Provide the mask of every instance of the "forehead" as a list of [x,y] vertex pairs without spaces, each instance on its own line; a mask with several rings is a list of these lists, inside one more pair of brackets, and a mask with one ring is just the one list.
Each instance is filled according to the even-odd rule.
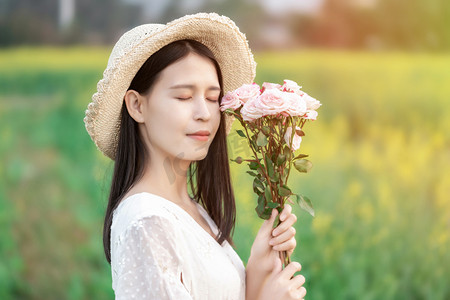
[[212,85],[219,86],[217,71],[213,62],[209,58],[193,53],[191,53],[175,62],[167,67],[161,72],[159,80],[162,85],[166,87],[176,85],[206,85],[210,86]]

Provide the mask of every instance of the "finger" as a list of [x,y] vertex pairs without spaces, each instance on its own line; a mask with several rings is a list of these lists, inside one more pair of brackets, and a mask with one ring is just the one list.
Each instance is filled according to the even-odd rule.
[[292,251],[294,250],[296,246],[296,242],[295,238],[292,238],[285,242],[277,245],[275,246],[273,246],[273,250],[278,251]]
[[288,204],[285,204],[285,205],[282,212],[281,212],[280,216],[280,220],[283,221],[290,215],[292,211],[292,207]]
[[296,262],[292,262],[290,263],[281,271],[280,276],[287,280],[290,280],[296,272],[300,271],[301,270],[301,266],[300,263]]
[[272,238],[269,242],[270,245],[274,246],[285,242],[289,240],[295,236],[296,231],[294,227],[290,227],[289,229],[277,236]]
[[288,218],[279,225],[272,231],[272,235],[275,236],[276,236],[282,233],[292,226],[297,220],[297,218],[295,214],[290,214]]
[[303,299],[305,297],[306,293],[306,290],[303,286],[301,287],[295,291],[292,292],[292,296],[296,299]]
[[270,218],[264,221],[261,227],[260,231],[262,232],[266,232],[269,234],[271,233],[269,232],[273,229],[273,225],[276,219],[276,217],[278,214],[278,213],[277,209],[273,209],[271,214]]
[[290,249],[292,250],[287,250],[287,253],[289,257],[291,256],[294,250],[295,249]]
[[291,286],[295,289],[300,289],[300,288],[305,282],[305,278],[302,274],[295,276],[293,277],[295,278],[291,279]]
[[273,267],[271,275],[271,277],[275,277],[277,275],[282,271],[282,266],[281,259],[278,257],[277,256],[274,260]]
[[298,289],[299,293],[299,298],[303,299],[306,295],[306,290],[304,286],[303,286]]

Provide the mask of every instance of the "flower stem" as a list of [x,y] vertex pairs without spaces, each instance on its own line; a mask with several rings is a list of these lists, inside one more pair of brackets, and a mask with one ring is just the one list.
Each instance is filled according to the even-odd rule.
[[[279,251],[279,256],[281,261],[283,265],[283,269],[291,262],[290,257],[287,252],[288,251]],[[278,218],[278,222],[277,226],[280,225],[281,222]]]

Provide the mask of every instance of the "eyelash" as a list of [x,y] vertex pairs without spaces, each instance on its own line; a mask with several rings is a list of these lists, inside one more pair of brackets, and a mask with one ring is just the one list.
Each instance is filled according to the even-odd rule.
[[[183,101],[191,99],[191,97],[187,98],[183,98],[177,97],[176,99]],[[208,99],[206,99],[212,102],[218,102],[218,100]]]

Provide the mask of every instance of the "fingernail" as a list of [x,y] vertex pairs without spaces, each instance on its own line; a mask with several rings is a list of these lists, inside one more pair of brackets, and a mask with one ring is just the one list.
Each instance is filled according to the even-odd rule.
[[283,221],[285,220],[285,214],[283,214],[280,216],[280,220]]

